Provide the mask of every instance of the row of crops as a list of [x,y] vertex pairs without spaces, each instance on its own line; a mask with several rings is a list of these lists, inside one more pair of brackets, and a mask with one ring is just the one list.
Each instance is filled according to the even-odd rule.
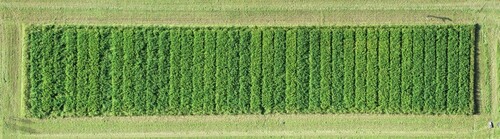
[[26,34],[28,53],[28,87],[26,95],[27,108],[30,116],[35,117],[133,115],[176,115],[231,114],[309,113],[393,113],[416,114],[473,114],[473,91],[474,25],[426,26],[320,27],[124,27],[98,26],[63,26],[45,25],[27,27]]

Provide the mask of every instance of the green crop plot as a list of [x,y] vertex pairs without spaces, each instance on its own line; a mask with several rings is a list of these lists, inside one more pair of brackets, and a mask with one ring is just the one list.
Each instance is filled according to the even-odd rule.
[[473,98],[473,34],[476,28],[472,25],[332,27],[126,27],[104,26],[62,26],[47,25],[27,27],[28,67],[29,83],[26,102],[29,116],[38,118],[68,116],[131,115],[181,115],[236,114],[255,113],[259,114],[282,113],[355,113],[472,114],[474,105]]

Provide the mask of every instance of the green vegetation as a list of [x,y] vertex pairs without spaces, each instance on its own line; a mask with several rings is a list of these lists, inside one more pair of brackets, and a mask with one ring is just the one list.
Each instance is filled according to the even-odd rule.
[[203,112],[207,114],[211,114],[214,113],[215,109],[215,99],[216,75],[215,77],[216,69],[216,48],[216,42],[215,40],[216,36],[216,32],[212,30],[205,30],[204,54],[204,65],[203,80],[204,86],[203,91],[204,95],[203,106]]
[[412,76],[413,82],[412,80],[413,85],[412,96],[411,102],[412,112],[419,113],[423,111],[424,101],[423,93],[425,85],[424,84],[424,51],[423,51],[426,46],[424,43],[424,33],[422,29],[423,28],[416,28],[414,29],[413,30],[413,53],[412,62],[413,60],[412,66],[413,66],[412,70],[413,78]]
[[378,66],[379,68],[378,61],[379,63],[378,56],[378,37],[379,35],[377,30],[373,28],[369,28],[367,32],[367,61],[366,68],[367,66],[366,83],[367,88],[366,93],[366,97],[367,105],[368,109],[372,111],[377,109],[378,103],[378,94],[378,88],[379,90],[378,83]]
[[[472,40],[473,26],[467,25],[443,26],[343,27],[264,27],[258,28],[236,27],[199,28],[181,27],[105,27],[83,26],[48,26],[31,26],[27,29],[29,56],[29,74],[30,85],[27,102],[29,115],[36,118],[67,116],[130,115],[188,115],[257,113],[261,114],[280,113],[428,113],[473,114],[471,55],[473,46]],[[429,93],[434,90],[438,93]]]
[[321,37],[320,46],[320,58],[321,82],[320,80],[321,85],[320,102],[321,111],[327,111],[333,109],[332,102],[332,98],[334,98],[332,94],[333,90],[332,89],[332,54],[331,41],[332,39],[331,30],[326,30],[326,29],[321,31],[320,39]]
[[355,92],[354,90],[355,98],[355,108],[356,108],[358,112],[364,112],[367,110],[366,99],[366,93],[367,95],[366,88],[366,76],[367,66],[366,39],[366,29],[364,28],[356,28],[355,31],[355,53],[354,60],[355,58],[354,65],[355,65],[354,72],[354,86]]
[[340,28],[335,28],[332,32],[332,41],[331,39],[332,45],[331,43],[332,51],[332,74],[333,74],[331,78],[332,82],[331,100],[332,102],[331,106],[333,107],[333,112],[340,112],[344,111],[344,108],[349,106],[344,105],[344,95],[346,95],[344,92],[344,63],[345,65],[344,56],[344,48],[343,41],[344,35],[343,37],[344,31]]
[[459,102],[458,98],[459,96],[458,92],[459,88],[458,83],[459,69],[459,61],[458,57],[459,53],[459,35],[457,30],[453,28],[449,28],[448,30],[447,51],[447,84],[447,103],[446,105],[447,109],[447,113],[453,113],[457,111],[458,110]]
[[412,36],[411,34],[412,30],[407,28],[403,28],[402,31],[402,36],[401,57],[401,107],[401,111],[404,113],[410,113],[411,108],[412,88],[412,76],[413,78],[412,73],[411,71],[413,63],[412,58]]
[[[390,39],[390,32],[391,31],[386,28],[380,28],[378,32],[379,33],[378,38],[379,36],[378,42],[379,40],[378,47],[378,67],[386,67],[384,68],[380,68],[378,74],[378,99],[379,111],[383,110],[383,112],[388,112],[390,108],[390,102],[391,95],[390,91],[391,83],[391,77],[390,73],[391,69],[390,62],[390,55],[393,54],[398,54],[394,52],[392,53],[391,54]],[[395,50],[399,50],[394,48],[393,48]]]
[[436,62],[436,28],[426,28],[428,29],[425,29],[424,43],[425,41],[424,55],[425,53],[424,60],[424,71],[426,71],[424,74],[424,104],[423,109],[425,113],[432,113],[436,109],[435,105],[436,95]]
[[[327,0],[294,1],[216,0],[153,0],[113,1],[107,0],[95,1],[57,0],[3,0],[1,5],[0,36],[0,81],[0,138],[167,138],[352,138],[499,138],[500,128],[487,128],[487,121],[491,120],[497,123],[500,119],[498,98],[498,66],[500,59],[500,41],[498,35],[500,31],[500,1],[492,0],[445,0],[441,1],[429,0],[411,0],[407,1],[381,0],[374,1],[352,0],[331,1]],[[147,25],[148,29],[169,26],[194,27],[209,27],[250,26],[249,30],[252,34],[256,28],[271,26],[279,27],[314,26],[334,26],[330,30],[340,29],[340,33],[358,26],[378,26],[387,27],[390,37],[393,31],[401,33],[401,29],[392,27],[404,25],[436,26],[434,36],[437,42],[438,30],[446,30],[444,45],[434,45],[436,49],[444,46],[445,51],[440,54],[446,60],[441,65],[444,76],[430,76],[424,71],[424,90],[434,88],[433,94],[437,96],[438,83],[434,87],[428,86],[428,79],[446,81],[447,75],[447,30],[440,25],[475,24],[475,33],[471,36],[474,44],[470,57],[474,79],[469,89],[473,90],[474,115],[446,115],[446,101],[433,101],[442,104],[444,110],[428,112],[424,104],[424,115],[405,114],[390,111],[382,112],[395,114],[364,113],[354,114],[344,114],[352,111],[344,109],[333,114],[304,114],[301,110],[294,113],[262,115],[258,114],[217,115],[206,113],[210,115],[166,116],[157,116],[168,114],[168,102],[157,106],[160,114],[153,116],[114,116],[122,112],[122,94],[113,94],[122,92],[124,63],[123,59],[124,29],[117,26],[128,26]],[[75,116],[77,91],[72,91],[74,96],[66,95],[63,100],[62,117],[40,119],[31,117],[30,110],[27,109],[30,95],[41,95],[40,91],[30,92],[41,88],[32,89],[31,83],[30,67],[42,67],[29,64],[31,58],[28,41],[30,36],[24,31],[34,24],[113,26],[118,29],[110,29],[111,35],[117,31],[116,39],[109,42],[118,44],[118,50],[113,50],[113,43],[108,57],[119,70],[113,73],[110,69],[110,83],[115,91],[109,92],[115,103],[111,105],[117,113],[100,115],[95,117]],[[159,70],[162,84],[158,84],[160,89],[156,92],[168,92],[170,72],[170,32],[173,28],[158,31],[162,37],[158,41],[159,50],[164,49],[167,53],[158,51],[158,56],[164,64]],[[214,47],[203,51],[209,56],[204,58],[204,65],[208,70],[204,70],[203,89],[215,94],[216,31],[208,28],[202,28],[206,32],[214,32],[210,38]],[[70,80],[73,74],[75,82],[64,81],[64,87],[71,90],[71,83],[77,88],[77,47],[73,47],[74,53],[73,65],[69,65],[67,61],[71,61],[70,54],[61,62],[65,79]],[[72,29],[63,29],[63,38],[54,40],[66,40],[69,35],[76,45],[79,26]],[[389,40],[389,64],[402,64],[399,60],[392,60],[393,56],[401,55],[401,51],[392,51],[392,44],[397,42]],[[389,76],[390,89],[397,90],[401,83],[400,76]],[[250,61],[251,67],[251,75],[261,71],[260,66],[261,60],[254,63],[253,56]],[[332,62],[339,59],[344,64],[344,50],[339,51],[341,56],[335,55],[336,48],[332,48]],[[215,108],[215,98],[207,98],[205,102],[207,112]],[[159,93],[156,101],[168,101],[168,93]],[[341,72],[335,72],[333,68],[331,73],[342,76],[340,88],[344,88],[343,66]],[[390,74],[400,71],[401,65],[388,69]],[[423,68],[427,68],[425,59],[431,59],[425,51]],[[446,99],[446,84],[442,84],[444,91],[440,95]],[[449,18],[451,20],[442,20],[427,15]],[[262,83],[255,85],[250,82],[252,87],[260,88]],[[341,101],[331,102],[345,104],[343,95]],[[62,45],[62,52],[71,50]],[[297,71],[301,65],[296,63],[295,76]],[[392,100],[400,99],[400,97],[388,97]],[[258,109],[260,114],[260,104],[253,106]],[[33,45],[41,44],[40,38]],[[33,103],[38,103],[41,99],[34,99]],[[196,49],[193,47],[193,62]],[[379,46],[383,42],[379,35]],[[37,81],[42,81],[41,77],[35,77]],[[286,41],[287,53],[290,48]],[[400,95],[401,91],[395,91],[396,95]],[[71,75],[71,66],[75,71]],[[343,48],[344,38],[340,43]],[[424,41],[427,47],[429,41]],[[338,64],[332,64],[335,69]],[[380,96],[382,87],[378,90]]]
[[[285,44],[286,38],[286,30],[282,29],[277,29],[275,30],[274,45],[274,49],[273,47],[274,52],[273,63],[274,61],[273,67],[274,65],[273,70],[274,88],[273,95],[274,93],[273,100],[273,111],[276,113],[284,113],[285,111],[285,96],[286,84],[285,79],[286,81],[286,74],[285,76],[286,70],[285,71],[286,63],[286,42]],[[247,93],[245,92],[240,92],[243,93]]]
[[[436,90],[435,99],[438,100],[445,100],[447,95],[447,84],[446,86],[447,78],[447,59],[447,38],[447,30],[441,28],[437,30],[436,39]],[[443,112],[446,108],[446,101],[436,101],[435,107],[437,111],[439,111]]]
[[343,38],[344,38],[343,43],[344,57],[344,67],[343,72],[344,70],[343,90],[343,94],[344,98],[343,102],[344,106],[347,110],[351,111],[354,109],[355,103],[355,96],[354,91],[355,93],[354,78],[355,61],[354,55],[355,57],[354,40],[354,30],[351,28],[347,28],[349,29],[344,30],[344,34]]
[[389,69],[390,73],[389,78],[390,76],[390,88],[389,107],[388,112],[389,110],[392,114],[393,113],[401,112],[402,110],[401,104],[402,100],[401,96],[402,86],[401,87],[402,82],[401,81],[402,77],[400,76],[402,72],[401,66],[402,54],[401,47],[402,49],[401,38],[401,30],[397,29],[390,29],[390,44],[389,49],[391,50],[390,53],[390,67]]

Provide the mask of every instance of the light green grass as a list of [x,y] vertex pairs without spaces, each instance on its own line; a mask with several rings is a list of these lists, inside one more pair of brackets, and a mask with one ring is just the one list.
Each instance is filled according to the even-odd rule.
[[[500,105],[498,102],[499,102],[498,90],[500,90],[500,86],[498,83],[499,79],[500,81],[500,75],[499,77],[498,72],[500,72],[500,67],[498,67],[500,64],[500,48],[499,50],[500,44],[500,38],[497,36],[500,32],[500,24],[498,21],[497,24],[494,28],[493,26],[491,33],[490,31],[490,42],[493,47],[491,54],[492,54],[492,61],[493,59],[492,66],[492,81],[493,87],[492,85],[493,90],[492,92],[493,106],[492,110],[493,110],[491,117],[496,121],[500,121],[500,110],[498,106]],[[500,133],[498,130],[494,130],[494,132],[493,136],[496,137],[500,137]]]
[[109,135],[113,137],[143,136],[148,137],[170,136],[193,137],[220,136],[315,136],[362,137],[365,135],[376,135],[379,137],[399,136],[416,137],[478,137],[483,138],[489,136],[480,131],[486,131],[488,127],[475,125],[476,120],[484,120],[477,116],[426,116],[404,115],[353,115],[349,114],[339,115],[239,115],[235,116],[231,115],[215,116],[177,116],[155,117],[110,117],[88,118],[74,118],[62,119],[40,120],[33,119],[24,123],[33,130],[27,129],[23,132],[35,134],[24,134],[20,137],[83,137],[96,132],[98,137],[105,137]]
[[[410,137],[433,138],[499,138],[500,128],[487,129],[487,121],[493,119],[496,123],[500,120],[497,91],[499,87],[497,73],[500,68],[492,63],[500,63],[498,49],[491,49],[499,46],[500,22],[500,1],[454,0],[437,1],[431,0],[414,0],[406,1],[384,0],[369,1],[361,0],[345,0],[333,2],[326,0],[299,1],[287,2],[275,0],[228,1],[220,0],[203,1],[193,0],[126,0],[122,1],[98,0],[79,1],[75,0],[1,0],[0,5],[1,46],[0,51],[0,118],[4,118],[0,122],[0,138],[60,138],[85,137],[89,138],[152,137],[200,137],[223,137],[236,136],[244,138],[265,137],[279,137],[283,136],[300,138],[305,136],[322,138],[341,137],[376,138],[406,138]],[[24,76],[22,34],[22,25],[29,24],[90,24],[137,25],[154,24],[187,26],[194,25],[200,26],[271,25],[277,26],[336,25],[445,24],[457,24],[460,23],[477,23],[481,25],[478,49],[478,92],[480,113],[473,116],[446,116],[368,115],[253,115],[231,116],[143,117],[66,118],[39,120],[22,118],[22,99]],[[425,17],[429,15],[442,16],[452,18],[451,22]],[[284,126],[280,121],[285,121]]]
[[20,104],[22,103],[21,96],[23,92],[22,90],[22,79],[24,74],[22,71],[22,47],[14,47],[17,46],[21,46],[22,41],[20,37],[21,35],[21,29],[19,25],[14,24],[11,22],[2,22],[2,34],[7,34],[2,37],[2,45],[1,50],[2,54],[0,59],[2,67],[0,70],[2,74],[1,81],[2,85],[1,94],[1,101],[3,124],[3,131],[4,136],[8,136],[15,135],[14,133],[18,133],[18,127],[16,122],[11,119],[18,117],[22,109]]
[[[4,107],[5,105],[4,92],[1,92],[0,95],[0,132],[0,138],[3,137],[4,137],[4,131],[5,133],[4,126],[4,116],[2,116],[7,112]],[[7,64],[6,64],[2,61],[4,60],[3,57],[0,57],[0,70],[1,71],[0,73],[2,77],[5,77],[5,73],[7,73],[3,70],[6,69]],[[4,82],[0,84],[1,89],[2,88],[6,88],[8,86],[7,82]],[[0,45],[3,46],[7,45],[6,44],[4,40],[5,37],[3,37],[1,38],[0,39],[1,40]],[[0,32],[4,33],[3,32],[3,24],[0,24]],[[1,55],[2,55],[6,54],[2,51],[0,51]],[[0,49],[3,50],[5,49]],[[4,47],[0,47],[2,48]]]
[[453,0],[442,2],[425,1],[395,2],[390,0],[370,1],[366,2],[362,0],[332,2],[324,0],[286,2],[275,0],[268,1],[260,0],[245,1],[239,0],[234,1],[214,0],[209,1],[181,0],[159,1],[161,0],[110,2],[112,1],[73,1],[48,0],[39,2],[28,1],[18,2],[7,2],[3,4],[9,12],[3,17],[8,20],[14,20],[25,23],[55,23],[116,24],[158,24],[191,25],[313,25],[333,25],[370,24],[443,24],[442,20],[425,17],[429,15],[434,15],[448,17],[454,20],[446,24],[459,23],[475,23],[474,12],[482,11],[497,8],[499,4],[493,1],[485,2],[478,2],[458,0]]

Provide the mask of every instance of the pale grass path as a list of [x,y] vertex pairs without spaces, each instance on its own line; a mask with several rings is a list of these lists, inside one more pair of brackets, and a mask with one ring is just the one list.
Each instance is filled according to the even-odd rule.
[[[9,87],[9,83],[8,85],[6,81],[6,75],[5,75],[7,72],[3,70],[6,69],[7,64],[3,64],[5,60],[3,55],[5,55],[4,47],[0,47],[0,76],[3,81],[4,82],[0,83],[0,88],[5,88]],[[0,92],[0,133],[0,138],[4,137],[4,113],[6,113],[7,112],[5,108],[4,109],[5,104],[4,104],[6,99],[3,92]],[[0,44],[1,46],[5,46],[6,44],[4,38],[6,37],[1,37],[0,40]],[[4,24],[0,24],[0,32],[4,32],[3,25]]]
[[33,138],[147,138],[170,137],[359,137],[395,137],[400,136],[408,138],[409,137],[415,138],[416,137],[424,138],[437,137],[447,137],[447,135],[453,135],[453,137],[463,137],[468,135],[464,133],[458,133],[453,131],[427,132],[418,132],[396,131],[381,132],[373,131],[364,132],[347,130],[348,131],[338,131],[326,130],[324,131],[302,131],[298,132],[282,131],[265,131],[243,132],[176,132],[148,132],[128,133],[130,132],[122,133],[103,133],[91,134],[71,133],[49,134],[26,135],[22,137]]
[[[238,0],[234,1],[214,0],[203,1],[197,0],[191,1],[181,0],[165,1],[161,0],[121,1],[117,2],[109,1],[86,1],[74,0],[62,1],[58,0],[34,1],[27,1],[19,2],[6,0],[3,4],[10,14],[5,16],[5,20],[11,20],[23,23],[37,23],[96,24],[158,24],[181,25],[227,25],[231,26],[238,25],[349,25],[412,24],[441,24],[474,23],[474,19],[469,12],[483,9],[486,4],[488,9],[494,9],[500,7],[500,3],[493,1],[485,1],[479,2],[459,0],[441,1],[437,2],[429,0],[422,1],[416,0],[400,2],[396,2],[389,0],[374,1],[354,0],[337,1],[333,2],[328,0],[294,1],[290,2],[275,0],[254,0],[246,1]],[[429,15],[442,16],[454,19],[450,22],[444,22],[439,19],[426,17]]]
[[486,131],[488,130],[486,126],[474,127],[476,130],[470,130],[478,120],[481,121],[487,120],[480,116],[455,116],[397,115],[357,114],[342,114],[338,115],[326,114],[303,114],[299,115],[225,115],[219,116],[215,115],[211,116],[149,116],[127,117],[106,117],[84,118],[50,119],[42,120],[32,119],[33,124],[27,125],[32,128],[37,130],[32,133],[24,134],[20,137],[50,138],[55,137],[62,138],[85,137],[158,137],[166,136],[175,137],[218,137],[241,136],[299,136],[366,137],[422,137],[426,138],[433,137],[478,137],[483,138],[489,136]]
[[[500,37],[497,36],[500,34],[500,13],[497,9],[496,13],[493,11],[488,12],[485,14],[479,14],[483,19],[487,27],[483,30],[482,30],[481,34],[485,34],[481,41],[485,41],[483,45],[487,45],[488,51],[487,53],[488,57],[488,64],[489,72],[486,74],[489,74],[489,79],[481,79],[490,82],[484,85],[488,85],[491,90],[490,96],[491,108],[491,114],[488,120],[493,120],[496,127],[498,122],[500,124],[500,114],[499,116],[500,111],[499,107],[500,103],[498,91],[500,86],[499,81],[500,77],[497,72],[500,72],[498,65],[500,61],[500,54],[499,56],[500,51],[498,47],[500,47]],[[490,137],[494,138],[497,137],[500,132],[496,130],[491,130],[492,133]],[[499,126],[495,128],[500,128]]]
[[19,24],[16,24],[12,22],[7,21],[2,23],[2,40],[3,44],[0,48],[2,54],[0,57],[1,65],[4,66],[0,71],[2,75],[1,80],[2,88],[0,88],[1,98],[0,97],[1,104],[1,108],[3,112],[1,114],[3,119],[2,122],[4,129],[2,130],[4,134],[17,135],[9,133],[15,133],[19,134],[22,133],[18,130],[18,125],[15,121],[9,120],[15,117],[20,117],[21,112],[22,108],[21,108],[23,101],[21,96],[24,92],[21,90],[24,88],[23,85],[24,71],[22,54],[23,53],[22,46],[22,32]]
[[[499,105],[499,101],[498,90],[500,86],[498,83],[499,77],[498,72],[500,72],[498,65],[500,61],[499,49],[500,45],[500,37],[497,36],[500,32],[500,27],[496,26],[498,27],[493,28],[493,31],[491,31],[490,36],[492,38],[497,38],[490,41],[491,46],[492,46],[490,51],[491,59],[491,73],[492,99],[492,114],[491,119],[495,119],[495,123],[500,123],[500,117],[499,112],[500,114]],[[494,130],[495,134],[492,135],[500,134],[499,133],[499,131]]]

